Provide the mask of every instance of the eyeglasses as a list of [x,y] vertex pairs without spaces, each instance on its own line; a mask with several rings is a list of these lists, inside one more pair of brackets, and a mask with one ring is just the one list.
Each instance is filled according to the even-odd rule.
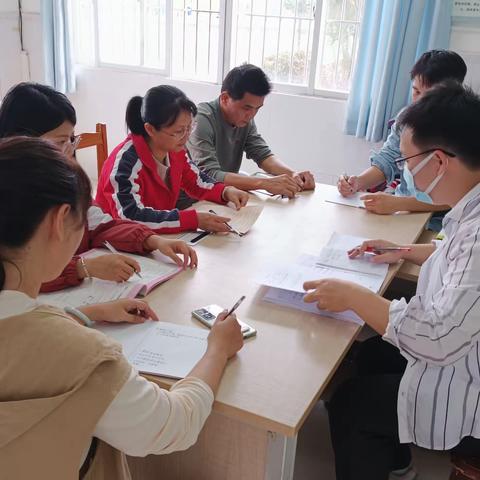
[[76,150],[81,139],[81,135],[72,135],[69,139],[57,142],[56,143],[63,153],[67,153],[70,149],[74,151]]
[[160,131],[171,137],[179,140],[190,134],[195,130],[197,126],[197,122],[195,121],[188,126],[181,129],[176,132],[171,133],[164,130]]
[[450,157],[456,157],[456,154],[447,151],[441,148],[434,148],[406,157],[400,157],[394,160],[394,162],[401,171],[405,168],[405,162],[410,159],[415,157],[432,153],[438,150],[442,152],[446,155]]

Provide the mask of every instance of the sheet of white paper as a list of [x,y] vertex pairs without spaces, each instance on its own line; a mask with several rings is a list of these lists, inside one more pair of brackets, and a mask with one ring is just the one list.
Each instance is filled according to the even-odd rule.
[[211,202],[202,201],[191,206],[197,211],[208,213],[211,209],[218,215],[230,218],[229,224],[236,230],[241,233],[245,233],[249,231],[257,220],[263,210],[263,205],[248,205],[238,210],[223,205],[219,205]]
[[[138,262],[141,268],[141,278],[136,275],[132,275],[132,276],[127,283],[133,284],[150,285],[154,284],[159,278],[169,277],[169,276],[173,275],[181,270],[176,264],[163,262],[152,258],[130,253],[119,252],[120,254],[128,256]],[[112,253],[105,249],[94,249],[87,252],[86,256],[97,256]]]
[[343,312],[336,313],[318,309],[316,304],[303,302],[304,293],[294,292],[286,290],[274,288],[269,288],[263,298],[265,301],[276,304],[319,315],[347,321],[363,325],[364,323],[362,319],[354,312],[350,310]]
[[348,251],[360,245],[365,241],[370,239],[366,238],[357,236],[341,234],[334,232],[331,236],[326,246],[349,252]]
[[268,269],[259,275],[257,279],[258,283],[267,286],[299,292],[304,292],[303,285],[305,281],[315,280],[327,278],[333,278],[355,282],[377,293],[383,284],[384,277],[380,276],[342,270],[331,267],[327,267],[316,265],[310,267],[299,264],[291,264],[293,265],[281,266]]
[[184,378],[192,369],[205,353],[207,345],[208,330],[164,322],[147,322],[143,324],[133,325],[124,324],[120,325],[101,324],[97,328],[102,332],[120,342],[129,361],[139,372],[174,378]]
[[351,260],[344,249],[341,250],[327,246],[323,248],[320,253],[315,259],[315,263],[318,265],[333,267],[347,271],[356,272],[373,275],[381,275],[384,279],[388,271],[388,264],[376,264],[371,261],[372,257],[371,255],[364,255]]
[[[55,292],[41,294],[39,297],[45,304],[53,305],[61,307],[70,306],[74,307],[111,301],[123,298],[132,298],[136,296],[145,284],[150,289],[156,284],[173,276],[181,270],[176,264],[163,262],[152,258],[131,254],[127,254],[140,263],[142,279],[135,274],[126,282],[117,282],[107,281],[95,278],[88,280],[84,280],[80,285]],[[86,256],[96,256],[111,253],[105,249],[94,249],[87,252]]]
[[57,306],[63,308],[67,306],[75,307],[115,300],[122,298],[133,297],[138,289],[138,286],[131,282],[127,282],[119,283],[97,279],[85,280],[79,285],[55,292],[47,293],[43,293],[39,295],[39,300],[44,304]]
[[349,197],[343,197],[337,190],[333,191],[329,191],[325,200],[326,202],[344,205],[359,208],[365,208],[364,202],[359,198],[366,194],[366,192],[357,192]]

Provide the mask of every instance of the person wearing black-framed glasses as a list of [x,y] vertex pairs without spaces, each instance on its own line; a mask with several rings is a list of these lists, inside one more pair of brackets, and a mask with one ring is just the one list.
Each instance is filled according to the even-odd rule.
[[[379,214],[391,214],[399,211],[422,212],[436,212],[429,224],[430,230],[439,231],[441,226],[441,220],[448,206],[442,205],[432,205],[424,194],[407,185],[403,174],[395,161],[400,155],[400,131],[396,121],[392,124],[390,134],[380,150],[370,157],[371,166],[359,175],[340,175],[337,185],[341,194],[347,197],[359,191],[367,191],[363,198],[367,210]],[[424,53],[414,65],[410,74],[412,82],[412,102],[418,101],[428,90],[449,78],[463,83],[467,70],[466,64],[456,52],[443,50],[433,50]],[[394,196],[384,192],[368,193],[367,190],[378,187],[385,184],[394,186]],[[398,186],[396,178],[400,180]]]
[[463,457],[477,457],[480,450],[480,125],[480,96],[454,81],[434,88],[401,114],[398,121],[402,129],[400,147],[403,157],[395,159],[408,184],[429,196],[435,204],[447,204],[451,209],[443,220],[444,240],[436,244],[397,245],[383,240],[370,240],[348,252],[351,259],[373,252],[373,263],[395,263],[403,259],[422,265],[416,293],[409,301],[403,299],[390,301],[355,283],[334,279],[306,282],[304,288],[308,291],[304,301],[317,303],[320,309],[337,312],[351,309],[380,335],[364,342],[358,349],[356,358],[357,374],[338,388],[328,405],[331,435],[335,456],[337,480],[367,479],[371,480],[414,479],[416,475],[411,462],[409,443],[433,450],[450,450]]

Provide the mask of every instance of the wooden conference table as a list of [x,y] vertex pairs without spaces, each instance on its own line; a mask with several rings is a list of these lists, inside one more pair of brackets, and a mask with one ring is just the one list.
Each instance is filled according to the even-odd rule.
[[[200,326],[191,316],[191,310],[213,303],[229,308],[242,294],[248,297],[237,312],[238,317],[256,328],[258,332],[256,337],[246,340],[243,348],[227,367],[211,414],[196,444],[186,451],[168,455],[129,459],[134,479],[231,480],[285,480],[293,478],[297,434],[360,330],[358,325],[266,303],[261,299],[266,290],[255,282],[256,274],[265,262],[293,262],[300,253],[318,253],[333,232],[372,238],[382,238],[400,243],[415,243],[430,215],[418,214],[383,216],[368,213],[364,210],[325,202],[324,198],[331,186],[318,184],[315,192],[305,192],[291,201],[257,195],[252,197],[251,203],[263,203],[264,211],[250,232],[243,238],[232,236],[210,236],[196,246],[199,257],[199,270],[184,272],[153,291],[147,298],[161,320],[195,326]],[[393,265],[381,291],[387,287],[399,267]],[[169,387],[173,382],[167,379],[149,377],[163,387]]]

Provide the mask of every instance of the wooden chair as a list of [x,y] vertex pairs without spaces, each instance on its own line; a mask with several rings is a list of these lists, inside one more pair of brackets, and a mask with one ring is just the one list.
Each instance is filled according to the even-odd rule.
[[108,157],[108,148],[107,141],[106,124],[100,123],[96,123],[96,133],[84,133],[80,134],[80,140],[76,150],[95,146],[97,151],[97,172],[99,178],[104,163]]
[[452,454],[451,457],[452,469],[450,477],[450,480],[480,480],[480,458],[465,458],[461,456]]

